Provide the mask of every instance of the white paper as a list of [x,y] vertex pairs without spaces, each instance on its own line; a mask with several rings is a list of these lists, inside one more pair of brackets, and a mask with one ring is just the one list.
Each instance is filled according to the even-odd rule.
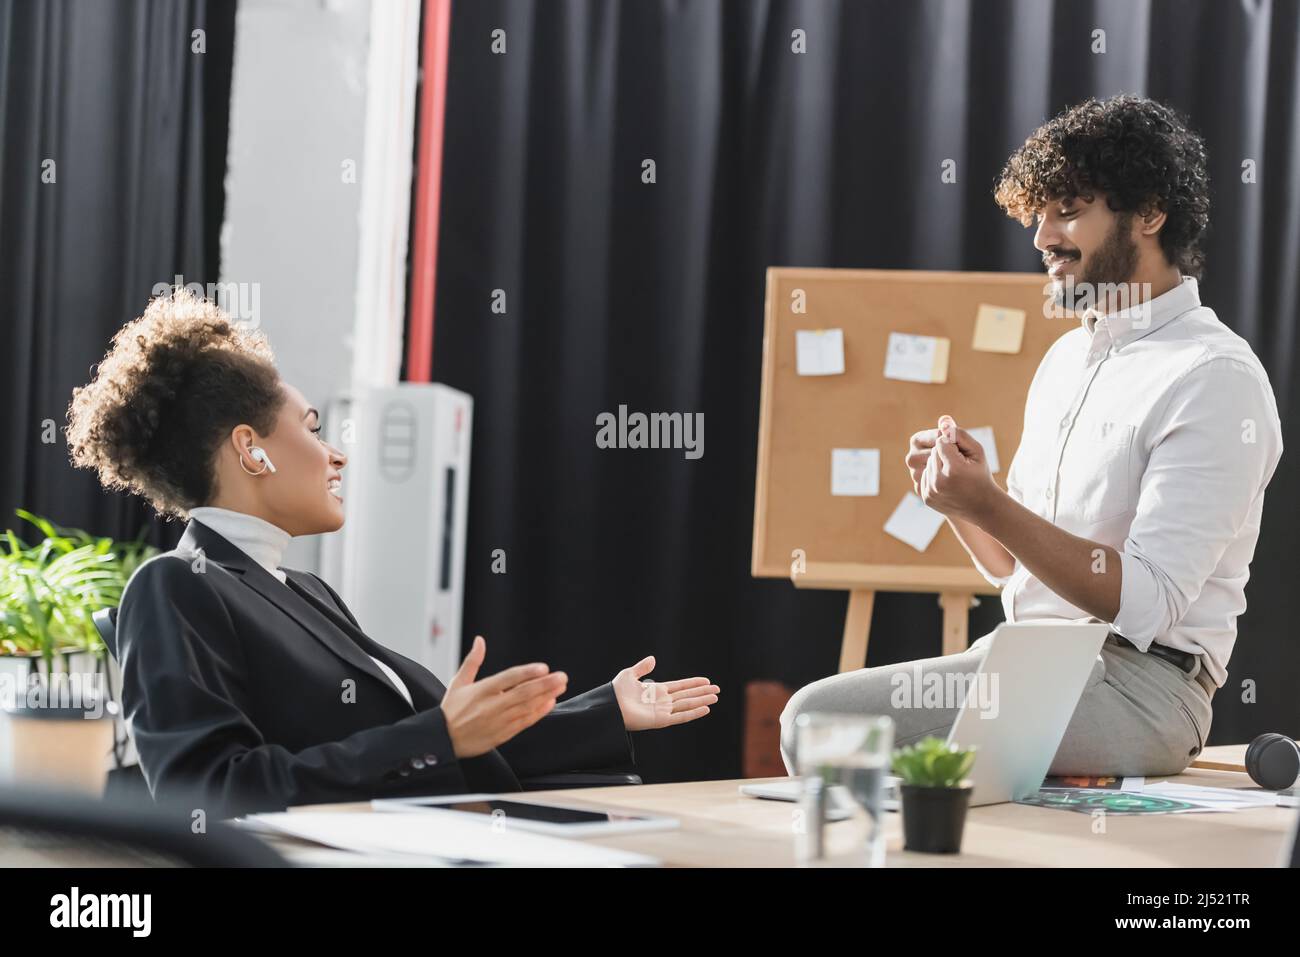
[[462,820],[455,814],[425,813],[395,814],[375,812],[313,812],[303,811],[251,815],[246,819],[253,827],[266,827],[310,841],[364,854],[403,854],[447,860],[519,865],[642,866],[660,863],[651,857],[598,845],[495,826],[490,822]]
[[921,336],[891,332],[888,340],[884,374],[886,378],[923,383],[940,383],[946,381],[949,346],[949,340],[937,337]]
[[992,426],[986,426],[967,429],[968,433],[983,447],[990,473],[997,473],[1000,469],[1000,465]]
[[818,376],[844,374],[845,368],[842,328],[821,330],[796,330],[797,373],[801,376]]
[[925,505],[921,498],[912,492],[908,492],[886,522],[884,529],[887,533],[922,552],[926,550],[945,520],[943,515]]
[[832,450],[832,496],[875,496],[879,494],[880,449],[853,449],[837,448]]
[[1146,785],[1140,792],[1145,795],[1152,795],[1191,802],[1204,806],[1227,809],[1240,809],[1262,806],[1274,806],[1278,803],[1276,792],[1262,790],[1209,787],[1170,782],[1160,782]]

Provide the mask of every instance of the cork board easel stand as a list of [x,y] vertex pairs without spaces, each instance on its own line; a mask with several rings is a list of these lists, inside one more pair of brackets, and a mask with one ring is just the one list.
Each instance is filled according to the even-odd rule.
[[[864,667],[876,592],[936,592],[944,613],[942,652],[948,655],[968,647],[968,612],[974,596],[998,593],[978,572],[946,523],[923,553],[883,532],[885,522],[912,486],[904,461],[911,433],[934,425],[940,414],[952,414],[963,427],[992,426],[1001,468],[994,476],[1001,486],[1021,435],[1025,397],[1038,364],[1052,342],[1077,324],[1073,317],[1049,317],[1044,307],[1046,279],[1040,274],[771,268],[767,274],[752,573],[756,577],[790,578],[797,587],[849,591],[839,671]],[[897,381],[883,376],[889,332],[948,338],[951,345],[947,381],[938,384]],[[880,449],[879,495],[857,497],[831,495],[831,450],[837,448]],[[976,314],[981,303],[1025,311],[1024,339],[1018,354],[972,350]],[[796,365],[796,331],[842,328],[846,371],[838,376],[798,376]]]
[[807,572],[791,576],[793,582],[798,588],[848,590],[849,597],[839,662],[840,673],[864,667],[876,592],[937,592],[943,612],[942,655],[954,654],[968,648],[969,611],[977,594],[994,595],[998,590],[977,574],[971,578],[941,576],[917,583],[914,571],[904,566],[894,568],[816,562],[807,564]]

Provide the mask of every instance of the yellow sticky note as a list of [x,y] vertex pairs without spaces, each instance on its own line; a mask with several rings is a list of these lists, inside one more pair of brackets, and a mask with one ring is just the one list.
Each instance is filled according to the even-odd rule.
[[950,341],[946,338],[937,338],[935,352],[930,381],[934,383],[945,383],[947,378],[950,347]]
[[972,346],[973,350],[1015,354],[1021,351],[1026,315],[1022,310],[985,304],[981,304],[978,309]]

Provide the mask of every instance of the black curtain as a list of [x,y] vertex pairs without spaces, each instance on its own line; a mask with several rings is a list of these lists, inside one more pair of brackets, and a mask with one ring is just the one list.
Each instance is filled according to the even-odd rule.
[[235,0],[0,0],[0,308],[3,312],[4,347],[0,349],[0,528],[10,527],[29,539],[37,532],[13,516],[17,506],[99,534],[133,537],[143,530],[153,543],[171,546],[180,529],[154,521],[148,508],[122,494],[102,494],[94,475],[70,468],[62,430],[73,387],[87,382],[115,331],[143,310],[156,283],[217,281],[235,12]]
[[[536,658],[568,671],[575,691],[605,680],[649,652],[659,657],[658,677],[706,674],[724,686],[720,704],[704,722],[637,737],[639,762],[650,781],[738,775],[745,684],[773,678],[795,687],[835,671],[846,595],[796,591],[788,581],[752,580],[750,566],[765,267],[769,265],[1039,271],[1030,235],[993,205],[990,188],[1007,155],[1044,119],[1091,94],[1145,93],[1183,110],[1208,141],[1215,194],[1202,299],[1255,346],[1277,390],[1288,445],[1299,443],[1294,375],[1300,246],[1300,24],[1295,0],[1232,0],[766,2],[762,0],[460,0],[453,12],[434,359],[436,379],[472,393],[476,399],[465,630],[489,638],[488,670]],[[1271,488],[1228,685],[1216,695],[1212,743],[1242,742],[1267,729],[1300,735],[1300,647],[1291,630],[1300,613],[1287,547],[1300,539],[1296,455],[1285,455]],[[705,455],[695,462],[674,451],[597,449],[596,416],[623,404],[631,410],[705,413]],[[869,665],[939,654],[941,615],[935,596],[880,595],[875,605]],[[1003,618],[996,598],[972,612],[972,638],[990,630]],[[957,185],[941,181],[943,160],[956,160]],[[807,53],[792,53],[792,30],[805,30]],[[655,160],[657,182],[642,182],[644,159]],[[505,574],[493,573],[493,550],[505,550]],[[1258,182],[1242,182],[1243,161],[1253,160]],[[505,54],[492,52],[496,29],[504,30]],[[1254,704],[1242,700],[1245,680],[1256,683]]]

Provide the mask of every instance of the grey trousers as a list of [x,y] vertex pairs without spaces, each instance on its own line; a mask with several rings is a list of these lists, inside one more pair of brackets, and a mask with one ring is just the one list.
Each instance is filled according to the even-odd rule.
[[[1048,774],[1161,776],[1180,773],[1205,746],[1212,720],[1211,699],[1213,684],[1201,671],[1200,657],[1190,676],[1171,663],[1120,642],[1112,634],[1102,646]],[[781,715],[781,750],[788,772],[794,775],[794,721],[801,712],[821,712],[888,715],[895,721],[895,747],[909,745],[929,735],[946,736],[958,714],[961,701],[895,706],[896,673],[935,672],[945,675],[974,674],[985,655],[992,632],[957,654],[858,670],[821,679],[796,691]]]

